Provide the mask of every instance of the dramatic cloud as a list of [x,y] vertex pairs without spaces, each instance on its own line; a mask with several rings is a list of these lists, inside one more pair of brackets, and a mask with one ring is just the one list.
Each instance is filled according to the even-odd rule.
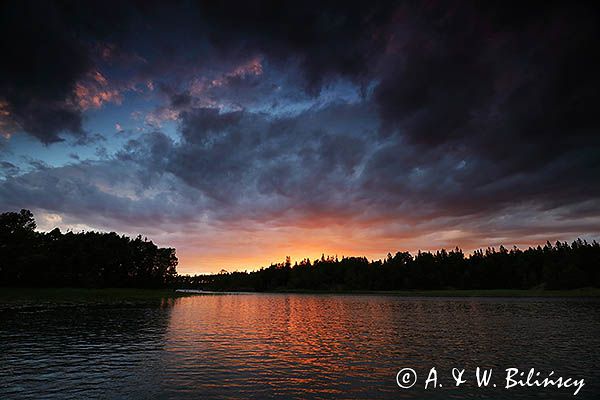
[[94,69],[93,48],[95,43],[108,35],[122,37],[113,25],[124,24],[139,11],[126,5],[112,4],[115,8],[98,3],[80,4],[76,2],[24,1],[20,2],[3,2],[0,8],[0,53],[4,61],[0,66],[0,102],[2,106],[0,116],[0,128],[9,133],[21,131],[30,134],[46,144],[62,141],[61,133],[81,137],[86,135],[83,125],[82,111],[91,107],[99,107],[105,102],[118,100],[119,94],[113,89],[108,88],[108,84],[100,72]]
[[33,135],[45,143],[60,141],[59,133],[66,132],[77,135],[83,135],[81,114],[68,103],[78,78],[83,76],[90,67],[90,61],[84,48],[67,29],[54,7],[45,3],[40,3],[36,6],[37,10],[32,9],[33,5],[25,2],[4,2],[0,14],[0,34],[2,38],[0,46],[0,53],[5,61],[0,65],[0,100],[6,105],[2,108],[6,113],[3,118],[14,124],[13,130],[21,129]]
[[389,16],[396,6],[393,2],[347,2],[343,8],[330,4],[314,1],[291,3],[276,3],[266,1],[255,3],[241,3],[233,7],[227,3],[204,3],[201,7],[201,13],[206,16],[210,38],[215,46],[226,55],[235,55],[238,51],[251,52],[257,51],[276,61],[287,61],[291,58],[299,59],[308,88],[317,91],[329,78],[339,76],[355,79],[365,78],[369,74],[372,61],[384,48],[386,40],[382,27],[389,22]]
[[32,208],[42,219],[41,227],[91,228],[146,235],[178,249],[184,272],[254,267],[291,255],[298,258],[329,253],[381,256],[394,250],[462,246],[468,249],[502,243],[527,245],[549,240],[600,236],[600,138],[595,112],[598,96],[600,63],[598,10],[594,5],[557,2],[531,3],[513,11],[501,3],[429,2],[374,2],[336,6],[314,2],[290,3],[118,3],[84,6],[77,3],[3,3],[1,35],[0,52],[8,62],[0,64],[0,202],[3,209]]

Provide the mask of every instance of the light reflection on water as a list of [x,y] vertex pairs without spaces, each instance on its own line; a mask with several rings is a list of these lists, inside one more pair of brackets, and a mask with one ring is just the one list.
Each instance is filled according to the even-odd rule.
[[[55,306],[0,310],[0,398],[211,398],[234,399],[278,397],[283,398],[571,398],[573,391],[565,389],[478,389],[470,385],[452,389],[450,371],[453,367],[466,368],[468,373],[477,367],[494,368],[499,375],[508,367],[528,368],[586,379],[586,385],[576,398],[598,398],[600,355],[600,301],[576,299],[436,299],[374,296],[249,294],[195,296],[153,303],[122,306],[109,305]],[[403,367],[412,367],[419,373],[420,381],[413,389],[401,390],[395,383],[395,373]],[[425,392],[421,386],[431,366],[436,366],[444,388]]]

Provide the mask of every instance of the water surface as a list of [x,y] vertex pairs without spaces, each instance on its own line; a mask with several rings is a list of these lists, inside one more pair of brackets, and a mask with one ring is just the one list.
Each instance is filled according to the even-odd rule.
[[[537,369],[544,377],[552,370],[558,375],[585,379],[586,384],[576,398],[600,399],[600,302],[594,299],[490,298],[414,298],[368,295],[234,294],[230,295],[203,295],[135,304],[46,304],[39,306],[18,307],[14,305],[0,307],[0,399],[76,398],[149,399],[345,398],[458,398],[572,398],[573,389],[541,388],[503,390],[505,368]],[[476,366],[494,369],[493,376],[499,387],[477,388],[473,378]],[[405,367],[413,368],[420,378],[414,388],[402,390],[396,383],[396,372]],[[431,367],[436,367],[442,388],[423,390],[424,380]],[[451,368],[466,368],[465,376],[471,381],[454,389]]]

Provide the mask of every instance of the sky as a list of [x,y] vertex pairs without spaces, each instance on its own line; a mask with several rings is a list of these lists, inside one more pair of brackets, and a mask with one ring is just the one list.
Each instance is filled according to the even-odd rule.
[[479,2],[430,0],[414,2],[362,1],[333,4],[321,1],[283,2],[155,2],[5,1],[0,8],[0,211],[33,210],[39,230],[96,230],[146,236],[157,244],[177,248],[180,274],[248,270],[278,262],[331,255],[382,258],[389,252],[461,247],[466,250],[502,245],[524,247],[549,241],[600,238],[599,12],[594,2]]

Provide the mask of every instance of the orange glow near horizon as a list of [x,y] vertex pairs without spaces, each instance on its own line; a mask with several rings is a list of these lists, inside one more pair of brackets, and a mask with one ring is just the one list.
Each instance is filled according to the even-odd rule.
[[497,237],[488,237],[458,230],[420,233],[414,232],[411,237],[410,232],[385,235],[375,229],[353,229],[349,227],[338,227],[307,228],[289,227],[248,232],[232,230],[222,236],[218,235],[210,241],[201,240],[197,245],[193,238],[174,245],[179,259],[178,272],[182,274],[198,274],[217,273],[221,270],[234,271],[254,270],[285,261],[286,255],[291,258],[292,263],[308,258],[312,261],[323,256],[363,256],[371,260],[384,259],[388,253],[394,254],[399,251],[408,251],[415,255],[418,251],[434,251],[444,248],[449,250],[459,246],[467,255],[476,249],[492,246],[498,248],[501,244],[510,249],[513,245],[523,248],[544,243],[548,240],[566,240],[559,237],[539,237],[535,235],[517,238]]
[[[155,228],[137,228],[119,233],[134,237],[141,234],[160,246],[175,248],[179,263],[177,269],[179,274],[206,274],[217,273],[223,269],[230,271],[250,271],[285,261],[288,255],[293,263],[308,258],[312,261],[323,256],[363,256],[371,260],[383,259],[390,253],[407,251],[414,255],[419,251],[436,251],[443,248],[449,250],[459,247],[467,255],[476,249],[504,246],[508,248],[516,246],[522,249],[557,241],[571,241],[577,238],[577,234],[569,236],[559,232],[551,233],[534,229],[519,233],[498,231],[493,234],[456,228],[446,229],[427,226],[413,221],[380,219],[354,220],[348,216],[333,216],[319,215],[318,217],[274,222],[240,221],[213,224],[199,224],[194,222]],[[48,232],[58,226],[62,231],[71,230],[75,231],[90,230],[110,231],[113,230],[64,219],[62,215],[36,210],[35,214],[39,230]]]

